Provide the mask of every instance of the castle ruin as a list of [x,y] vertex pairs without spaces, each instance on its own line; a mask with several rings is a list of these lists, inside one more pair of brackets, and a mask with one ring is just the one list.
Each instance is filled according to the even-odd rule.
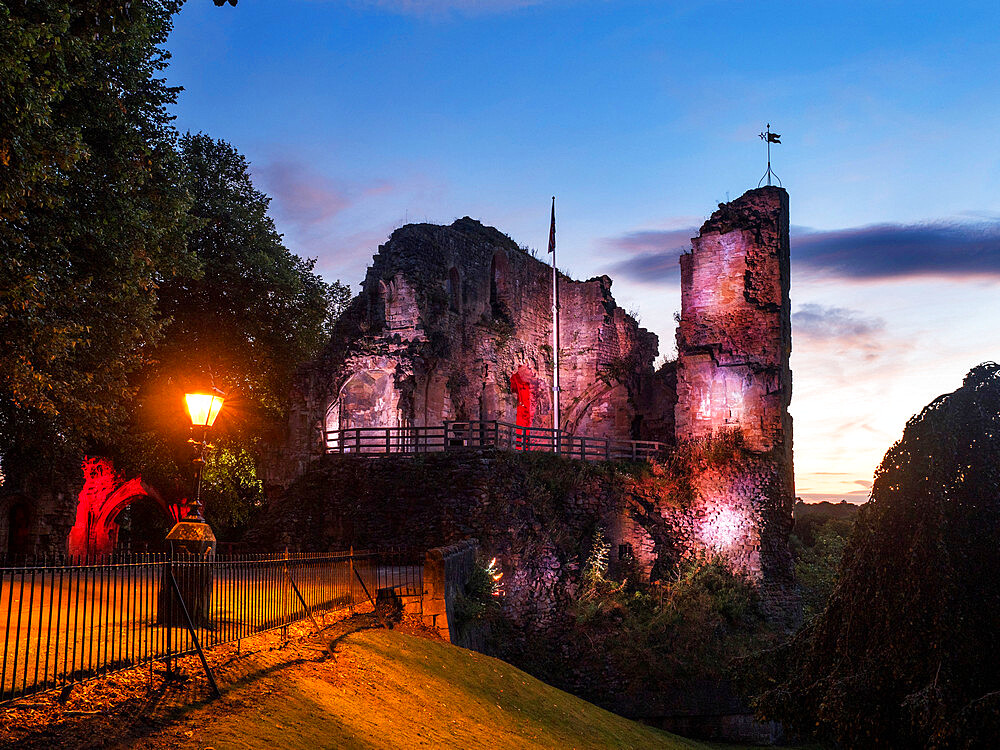
[[[523,427],[552,428],[552,300],[551,269],[500,232],[467,217],[447,226],[409,225],[396,230],[374,258],[358,296],[340,322],[325,356],[305,369],[293,394],[291,426],[285,448],[286,470],[297,474],[323,449],[327,432],[356,427],[424,427],[455,420],[497,420]],[[643,328],[614,302],[608,276],[577,282],[563,275],[560,280],[562,334],[560,357],[562,430],[596,438],[673,440],[673,376],[652,372],[658,337]],[[289,474],[273,477],[284,484]]]
[[[725,555],[735,568],[752,576],[788,578],[787,542],[794,496],[792,465],[789,272],[788,199],[783,188],[767,187],[751,191],[713,213],[680,261],[682,309],[677,334],[678,360],[653,371],[658,341],[614,302],[608,276],[582,281],[561,277],[561,319],[564,332],[559,354],[563,427],[570,433],[600,438],[657,440],[674,446],[737,434],[749,460],[725,469],[694,469],[686,479],[697,498],[696,511],[686,510],[685,543]],[[375,256],[360,293],[342,319],[324,356],[304,370],[295,389],[288,439],[269,479],[284,488],[324,451],[328,433],[344,428],[428,426],[452,420],[500,420],[526,427],[552,426],[551,268],[498,231],[466,217],[449,226],[409,225],[396,230]],[[647,572],[662,544],[646,523],[631,517],[612,520],[614,541],[635,550]],[[657,511],[662,520],[672,512],[664,506]]]
[[[713,213],[680,261],[682,309],[677,334],[678,360],[653,371],[658,340],[615,303],[607,275],[581,282],[560,277],[562,336],[560,355],[562,428],[570,433],[598,438],[654,440],[681,447],[709,438],[739,435],[742,459],[723,466],[694,463],[685,470],[684,490],[692,499],[681,513],[668,497],[637,493],[626,510],[595,497],[575,500],[590,515],[577,521],[603,526],[618,547],[632,551],[645,574],[678,549],[706,549],[724,555],[734,567],[761,581],[787,581],[791,565],[787,547],[794,493],[792,466],[788,212],[788,195],[778,187],[754,189]],[[328,433],[345,428],[433,426],[452,420],[494,420],[543,429],[552,426],[551,268],[497,230],[465,217],[448,226],[410,225],[396,230],[375,256],[359,294],[338,323],[324,355],[302,369],[291,396],[288,428],[266,465],[269,495],[278,498],[326,452]],[[0,554],[65,553],[71,536],[82,550],[99,551],[115,543],[117,511],[136,498],[156,493],[118,476],[98,498],[91,485],[52,497],[8,485],[0,501]],[[487,539],[485,530],[449,521],[451,526],[427,525],[429,546],[456,541],[465,533]],[[336,521],[321,544],[350,544],[350,525]],[[283,543],[304,547],[320,545],[309,524],[290,536]],[[296,511],[292,496],[268,520],[280,526]],[[476,498],[457,498],[463,508],[489,494],[488,481]],[[370,497],[364,502],[391,505],[400,499]],[[262,529],[258,539],[274,541],[279,531]]]

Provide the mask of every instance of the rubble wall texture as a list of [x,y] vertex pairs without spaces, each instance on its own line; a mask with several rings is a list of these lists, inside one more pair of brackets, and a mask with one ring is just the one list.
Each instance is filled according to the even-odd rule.
[[[436,426],[447,420],[517,420],[519,402],[534,427],[552,427],[552,268],[516,245],[508,236],[467,217],[447,226],[412,224],[396,230],[373,258],[360,294],[338,325],[325,355],[304,370],[293,393],[289,432],[281,453],[266,473],[271,485],[286,486],[323,449],[323,431],[355,427]],[[560,276],[560,323],[561,428],[572,433],[602,438],[671,440],[673,433],[673,383],[669,376],[654,374],[652,364],[657,352],[657,338],[616,305],[607,275],[581,282]],[[651,404],[669,405],[644,418]],[[530,408],[524,409],[524,396],[531,398]]]
[[505,576],[505,612],[519,628],[536,633],[562,628],[578,585],[580,568],[590,551],[595,531],[599,528],[612,546],[612,573],[618,573],[620,545],[628,545],[639,571],[646,579],[662,576],[691,548],[698,510],[685,508],[669,482],[647,474],[654,468],[574,461],[543,453],[457,450],[417,457],[328,455],[319,460],[279,497],[275,498],[248,540],[255,549],[311,551],[391,545],[431,548],[476,537],[485,556],[496,556]]
[[692,251],[680,257],[682,308],[677,334],[678,357],[675,426],[677,442],[704,440],[738,432],[745,451],[757,457],[765,471],[727,477],[694,468],[691,481],[706,510],[706,522],[700,534],[702,540],[724,542],[735,568],[787,590],[791,583],[791,562],[787,546],[794,501],[791,418],[788,411],[791,395],[790,265],[788,231],[788,195],[779,187],[753,189],[731,203],[721,205],[692,241]]

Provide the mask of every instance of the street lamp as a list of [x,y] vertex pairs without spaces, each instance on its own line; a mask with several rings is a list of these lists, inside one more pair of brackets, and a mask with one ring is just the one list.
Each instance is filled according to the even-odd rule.
[[195,450],[195,455],[193,462],[196,467],[196,476],[193,502],[189,506],[189,513],[184,519],[193,522],[205,522],[201,508],[200,495],[202,470],[205,463],[208,445],[207,440],[208,429],[212,427],[225,399],[225,395],[217,389],[213,388],[208,392],[185,393],[185,401],[192,424],[192,433],[196,434],[199,429],[201,433],[201,439],[197,440],[193,437],[189,439]]
[[[206,460],[208,431],[214,423],[224,402],[225,394],[212,387],[210,390],[185,394],[185,401],[192,425],[192,436],[188,442],[194,447],[196,472],[193,503],[188,504],[188,513],[177,521],[166,537],[171,549],[171,563],[163,569],[163,579],[158,599],[158,621],[162,624],[175,625],[189,623],[203,624],[209,622],[214,573],[211,566],[191,564],[215,557],[216,538],[201,512],[200,493],[202,470]],[[184,606],[177,608],[174,603],[174,591]]]

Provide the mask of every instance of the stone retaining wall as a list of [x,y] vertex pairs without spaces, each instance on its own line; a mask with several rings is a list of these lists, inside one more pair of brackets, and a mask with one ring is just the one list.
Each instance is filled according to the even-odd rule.
[[447,546],[430,549],[427,553],[423,573],[423,620],[426,625],[437,630],[442,637],[454,644],[468,647],[456,621],[455,604],[457,597],[465,593],[465,587],[472,574],[478,550],[478,540],[468,539]]

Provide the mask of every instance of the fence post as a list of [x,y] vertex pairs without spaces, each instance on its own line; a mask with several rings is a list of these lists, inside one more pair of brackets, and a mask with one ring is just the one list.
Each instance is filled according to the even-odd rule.
[[605,450],[606,460],[611,460],[611,442],[610,438],[605,438]]
[[386,426],[385,431],[385,453],[388,454],[391,452],[390,445],[390,428]]
[[282,638],[287,640],[288,631],[290,596],[288,580],[290,580],[289,563],[288,565],[289,555],[287,544],[284,550],[284,554],[282,586]]
[[444,430],[444,434],[443,439],[444,445],[443,449],[447,452],[450,448],[450,444],[449,435],[452,422],[448,420],[444,420],[443,423]]
[[354,560],[353,543],[349,549],[349,602],[350,612],[353,617],[354,614]]

